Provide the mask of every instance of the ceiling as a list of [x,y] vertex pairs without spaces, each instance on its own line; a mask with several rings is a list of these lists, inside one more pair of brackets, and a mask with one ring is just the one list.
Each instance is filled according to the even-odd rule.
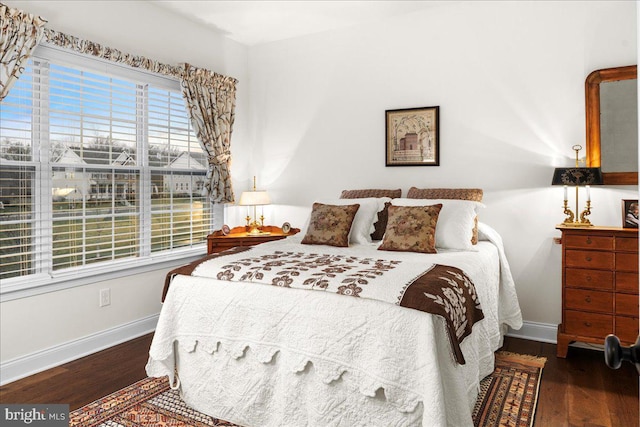
[[217,32],[240,43],[250,46],[351,26],[378,21],[393,15],[400,15],[444,3],[444,1],[332,1],[296,0],[274,1],[267,0],[259,1],[234,1],[150,0],[151,3],[204,25]]

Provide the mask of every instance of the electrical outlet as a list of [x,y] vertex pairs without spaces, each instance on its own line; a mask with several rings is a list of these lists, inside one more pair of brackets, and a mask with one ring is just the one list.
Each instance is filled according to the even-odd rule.
[[99,300],[99,305],[100,307],[104,307],[110,305],[111,303],[110,288],[100,289]]

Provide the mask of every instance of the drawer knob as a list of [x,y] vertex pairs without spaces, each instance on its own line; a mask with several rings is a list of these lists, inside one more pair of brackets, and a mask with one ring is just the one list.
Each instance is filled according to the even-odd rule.
[[586,302],[589,303],[591,302],[591,297],[589,296],[588,295],[585,299]]
[[588,262],[592,261],[592,258],[589,256],[585,258],[587,262],[588,260]]
[[589,238],[587,238],[586,241],[587,244],[591,244],[592,242],[593,241]]
[[587,282],[591,282],[592,280],[592,278],[589,274],[587,277],[586,275],[586,280]]
[[591,322],[584,322],[584,325],[587,327],[591,327]]

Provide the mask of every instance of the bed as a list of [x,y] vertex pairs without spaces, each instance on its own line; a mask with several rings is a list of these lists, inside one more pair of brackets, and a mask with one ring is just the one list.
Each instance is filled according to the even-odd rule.
[[[515,288],[500,236],[493,228],[476,220],[480,203],[461,203],[437,199],[421,200],[373,197],[314,204],[309,225],[299,235],[253,247],[238,249],[205,258],[168,274],[166,294],[146,368],[149,376],[167,376],[189,406],[209,415],[244,426],[471,426],[471,415],[481,379],[493,371],[494,351],[500,347],[507,325],[518,330],[522,323]],[[325,206],[347,212],[355,203],[359,206],[348,225],[346,245],[321,235],[318,243],[313,243],[313,230],[327,215],[313,217]],[[410,250],[398,248],[390,237],[400,224],[406,226],[408,218],[397,215],[429,212],[417,231],[411,233]],[[388,210],[388,223],[382,242],[365,237],[378,226],[381,211]],[[422,310],[433,302],[447,313],[430,313]],[[426,247],[415,247],[424,243],[423,229],[429,229]],[[438,227],[447,237],[438,236]]]

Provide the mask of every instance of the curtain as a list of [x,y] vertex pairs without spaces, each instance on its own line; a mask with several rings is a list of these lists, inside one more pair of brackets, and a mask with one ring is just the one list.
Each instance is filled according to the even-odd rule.
[[235,102],[236,80],[230,77],[220,75],[205,69],[200,69],[193,67],[189,64],[185,64],[181,84],[183,95],[192,125],[202,147],[209,159],[207,178],[205,184],[211,201],[215,203],[234,203],[234,195],[231,182],[230,169],[231,154],[230,149],[230,143],[235,114]]
[[32,52],[38,44],[43,35],[44,30],[45,20],[41,18],[1,4],[0,6],[0,102],[8,95],[10,89],[17,80],[24,70],[24,67]]

